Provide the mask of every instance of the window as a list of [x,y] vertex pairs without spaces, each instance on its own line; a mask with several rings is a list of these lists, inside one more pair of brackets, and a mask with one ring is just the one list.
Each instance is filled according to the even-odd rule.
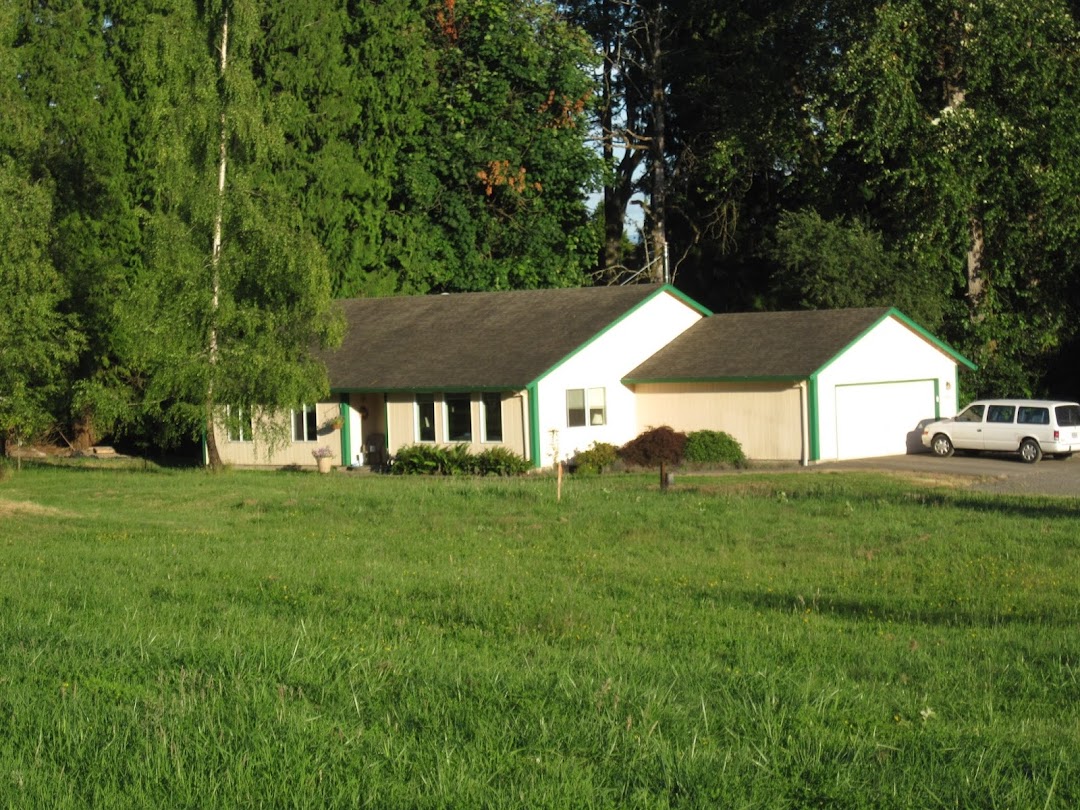
[[314,405],[303,405],[298,409],[292,411],[292,440],[299,442],[317,442],[316,410]]
[[578,427],[587,425],[598,426],[606,424],[606,398],[605,389],[601,387],[586,389],[567,389],[567,427]]
[[446,408],[447,428],[447,437],[450,442],[472,442],[472,429],[471,398],[469,394],[445,394],[444,399]]
[[229,441],[236,442],[252,442],[252,422],[249,410],[241,406],[234,408],[230,406],[226,410],[227,422],[227,432]]
[[589,416],[589,424],[595,426],[606,424],[606,401],[604,388],[593,388],[588,390],[587,401]]
[[1012,423],[1015,412],[1015,408],[1012,406],[998,405],[990,405],[987,414],[987,422],[996,423]]
[[431,394],[416,394],[416,434],[420,442],[432,442],[436,441],[435,428],[435,397]]
[[501,442],[503,438],[502,417],[502,396],[497,393],[482,393],[481,398],[481,418],[482,442]]
[[1059,426],[1064,427],[1072,427],[1080,425],[1080,408],[1075,405],[1064,405],[1055,407],[1055,414]]
[[586,425],[585,406],[585,389],[568,389],[566,393],[567,399],[567,427],[577,427]]
[[985,405],[972,405],[956,417],[955,421],[960,422],[982,422]]
[[1017,422],[1027,424],[1037,424],[1044,425],[1049,424],[1049,409],[1041,407],[1019,407]]

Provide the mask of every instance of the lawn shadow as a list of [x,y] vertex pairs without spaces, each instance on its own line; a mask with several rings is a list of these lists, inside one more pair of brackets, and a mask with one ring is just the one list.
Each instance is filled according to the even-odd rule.
[[[1075,628],[1076,616],[1056,615],[1041,613],[1004,613],[977,611],[952,607],[910,607],[899,609],[884,600],[852,600],[819,595],[809,597],[805,594],[766,592],[744,590],[729,592],[733,597],[757,610],[802,615],[809,613],[821,616],[831,616],[854,621],[862,620],[881,621],[950,627],[968,627],[987,628],[1019,625]],[[718,599],[717,593],[702,591],[702,598]]]

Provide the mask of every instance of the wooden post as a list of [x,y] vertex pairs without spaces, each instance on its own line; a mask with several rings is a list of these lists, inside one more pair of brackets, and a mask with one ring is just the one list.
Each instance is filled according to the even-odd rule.
[[665,466],[663,462],[661,462],[660,467],[660,487],[661,491],[666,491],[668,488],[668,481],[665,469]]
[[563,465],[561,461],[557,465],[557,502],[561,502],[561,493],[563,473]]

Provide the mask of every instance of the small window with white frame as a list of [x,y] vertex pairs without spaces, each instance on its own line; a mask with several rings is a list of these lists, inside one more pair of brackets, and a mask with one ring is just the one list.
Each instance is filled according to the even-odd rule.
[[435,396],[431,394],[417,394],[415,400],[415,413],[416,425],[415,425],[417,440],[421,442],[435,442],[436,438],[435,425]]
[[302,405],[301,407],[292,411],[292,441],[297,442],[315,442],[318,438],[317,434],[316,409],[314,405]]
[[603,387],[588,389],[586,399],[589,416],[589,424],[592,426],[601,426],[606,424],[606,393]]
[[604,387],[583,389],[567,389],[566,395],[567,413],[567,427],[601,426],[606,424],[606,393]]
[[481,408],[481,441],[489,443],[503,442],[502,405],[502,395],[496,392],[486,392],[481,394],[480,402]]

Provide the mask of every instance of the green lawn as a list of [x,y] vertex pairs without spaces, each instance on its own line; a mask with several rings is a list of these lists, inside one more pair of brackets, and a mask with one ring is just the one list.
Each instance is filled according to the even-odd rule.
[[665,494],[651,475],[568,479],[557,503],[554,479],[490,480],[28,466],[0,482],[0,807],[373,807],[384,808],[931,807],[1074,808],[1080,805],[1080,501],[981,496],[868,475],[789,473],[680,478]]

